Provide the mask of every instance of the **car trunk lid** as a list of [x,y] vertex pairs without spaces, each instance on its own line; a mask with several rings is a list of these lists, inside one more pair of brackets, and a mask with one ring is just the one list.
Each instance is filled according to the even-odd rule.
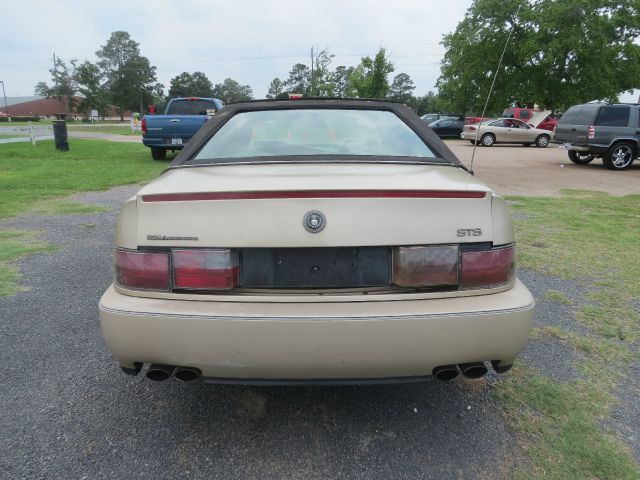
[[[491,242],[493,237],[490,189],[460,167],[408,164],[353,164],[345,163],[321,164],[273,164],[231,165],[171,169],[143,188],[137,196],[138,226],[137,238],[139,246],[171,247],[179,246],[235,248],[257,248],[379,246],[475,242]],[[305,215],[311,211],[321,212],[326,222],[324,228],[313,234],[302,225]]]

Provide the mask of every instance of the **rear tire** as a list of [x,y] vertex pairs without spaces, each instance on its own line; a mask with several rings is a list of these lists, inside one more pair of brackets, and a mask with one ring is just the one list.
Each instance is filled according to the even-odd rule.
[[603,163],[606,168],[614,170],[624,170],[631,166],[637,154],[636,151],[635,145],[629,142],[620,142],[612,146],[603,157]]
[[151,147],[151,154],[153,159],[156,160],[164,160],[166,159],[167,151],[166,149],[162,148]]
[[483,135],[480,141],[481,144],[486,147],[490,147],[494,145],[496,139],[494,135],[490,133],[488,133]]
[[569,159],[574,163],[580,165],[585,165],[591,162],[595,158],[593,154],[580,152],[579,151],[570,150],[568,153]]
[[536,139],[535,143],[537,148],[545,148],[549,145],[550,139],[549,135],[541,134]]

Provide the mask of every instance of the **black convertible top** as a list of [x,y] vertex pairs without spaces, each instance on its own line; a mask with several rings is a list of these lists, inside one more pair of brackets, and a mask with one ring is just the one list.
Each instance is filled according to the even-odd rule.
[[[431,163],[449,164],[467,169],[439,137],[408,107],[400,103],[384,100],[370,99],[304,98],[303,99],[259,100],[229,104],[225,105],[218,113],[197,132],[171,163],[170,168],[174,168],[184,166],[186,162],[193,159],[206,142],[234,115],[241,112],[271,110],[306,109],[344,109],[367,110],[383,110],[393,112],[411,128],[429,147],[437,157]],[[369,161],[374,162],[387,160],[389,157],[371,157]],[[250,159],[233,159],[239,161]],[[291,160],[301,160],[299,157]],[[423,160],[421,163],[430,163]],[[265,160],[266,163],[274,160]]]

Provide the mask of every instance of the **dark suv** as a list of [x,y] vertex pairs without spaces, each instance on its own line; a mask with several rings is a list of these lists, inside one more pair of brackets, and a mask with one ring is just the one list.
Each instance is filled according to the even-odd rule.
[[629,167],[640,152],[640,106],[624,104],[584,104],[569,108],[560,119],[555,131],[555,142],[562,143],[567,150],[570,160],[575,163],[584,165],[592,161],[596,157],[602,157],[604,165],[608,168],[616,170],[622,170]]

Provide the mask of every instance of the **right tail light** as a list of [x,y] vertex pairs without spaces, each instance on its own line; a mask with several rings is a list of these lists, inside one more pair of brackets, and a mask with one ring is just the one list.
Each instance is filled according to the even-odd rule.
[[465,290],[498,287],[510,283],[515,275],[515,245],[481,250],[464,251],[460,249],[458,245],[442,245],[440,246],[421,246],[395,247],[392,252],[392,282],[395,286],[416,288],[425,287],[449,287],[456,286],[461,290]]
[[508,283],[512,280],[515,273],[515,248],[513,245],[507,247],[488,250],[461,252],[460,279],[460,289],[470,289],[487,288],[500,286]]
[[595,126],[590,126],[588,130],[588,139],[593,139],[595,136],[596,129]]

